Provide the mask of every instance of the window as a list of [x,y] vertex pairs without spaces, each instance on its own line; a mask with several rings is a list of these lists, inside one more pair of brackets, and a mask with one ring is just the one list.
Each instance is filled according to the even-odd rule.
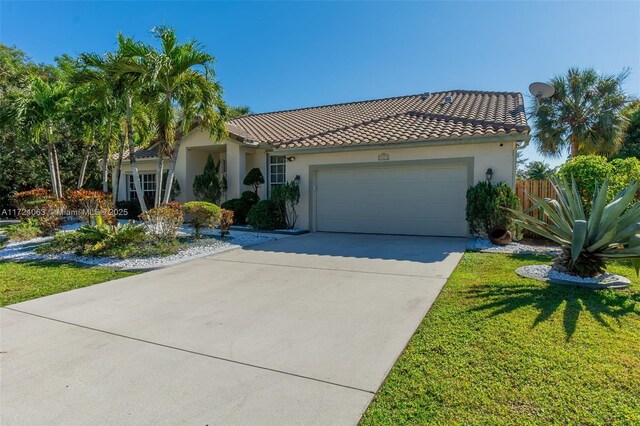
[[[153,201],[155,197],[155,188],[156,184],[155,179],[155,173],[147,173],[145,174],[139,174],[142,190],[144,195],[145,201]],[[134,182],[133,175],[127,175],[127,180],[129,200],[137,200],[137,196]]]
[[269,156],[269,183],[271,188],[282,184],[286,182],[286,156]]

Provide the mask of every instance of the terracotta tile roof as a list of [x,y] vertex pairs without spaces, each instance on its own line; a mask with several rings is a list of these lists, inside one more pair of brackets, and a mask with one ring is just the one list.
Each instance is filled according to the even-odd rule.
[[528,135],[530,130],[526,120],[523,99],[521,93],[469,91],[456,90],[446,92],[430,93],[299,109],[243,116],[229,121],[228,132],[239,140],[272,144],[276,148],[295,148],[374,144],[437,140],[479,136]]
[[[134,155],[136,159],[141,159],[156,158],[158,154],[158,145],[159,144],[155,143],[145,149],[143,149],[136,147]],[[126,148],[123,156],[123,160],[129,159],[129,153],[128,148]],[[112,154],[112,158],[116,161],[118,157],[118,153]]]

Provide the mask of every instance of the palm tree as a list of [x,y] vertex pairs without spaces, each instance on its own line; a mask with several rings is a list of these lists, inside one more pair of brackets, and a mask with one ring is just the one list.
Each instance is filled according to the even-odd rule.
[[[153,34],[160,40],[161,50],[139,50],[134,57],[145,68],[139,70],[140,77],[146,82],[145,91],[151,94],[151,104],[155,111],[155,118],[158,128],[158,162],[156,176],[156,193],[155,204],[168,201],[171,192],[180,142],[176,135],[179,127],[183,135],[187,133],[196,119],[202,127],[207,128],[218,138],[225,133],[223,118],[226,108],[222,99],[222,89],[214,79],[213,56],[203,51],[196,42],[190,41],[183,44],[178,43],[175,30],[165,27],[153,28]],[[165,154],[171,156],[171,165],[168,173],[163,197],[161,187]]]
[[67,87],[60,81],[50,83],[43,80],[39,77],[31,77],[29,89],[14,100],[12,109],[4,112],[2,119],[5,123],[12,120],[27,129],[31,135],[35,144],[40,145],[44,139],[47,148],[48,158],[48,165],[53,193],[58,198],[62,197],[62,187],[57,150],[55,142],[56,126],[63,115],[67,104]]
[[546,180],[551,176],[553,172],[551,168],[548,164],[541,161],[533,161],[528,164],[525,173],[526,179],[537,180]]
[[551,157],[559,157],[568,147],[571,157],[583,154],[611,155],[619,149],[625,125],[625,121],[620,112],[628,100],[622,88],[622,84],[628,75],[628,69],[617,75],[600,75],[595,69],[586,69],[570,68],[565,76],[557,76],[551,79],[550,83],[555,89],[555,93],[552,97],[540,100],[533,110],[532,115],[535,130],[533,136],[538,143],[538,152]]
[[[117,174],[119,183],[120,169],[125,144],[128,145],[129,160],[137,198],[142,211],[146,212],[147,208],[142,189],[135,154],[134,124],[140,124],[136,113],[144,109],[141,105],[142,94],[144,87],[144,82],[141,77],[146,69],[143,59],[149,55],[152,49],[147,45],[137,42],[119,33],[118,38],[118,50],[114,53],[106,53],[104,57],[94,54],[82,54],[81,59],[90,70],[103,72],[102,77],[110,81],[113,95],[120,103],[121,107],[119,116],[122,127],[122,135]],[[136,127],[138,135],[144,135],[149,127],[147,120],[142,120],[145,125]]]

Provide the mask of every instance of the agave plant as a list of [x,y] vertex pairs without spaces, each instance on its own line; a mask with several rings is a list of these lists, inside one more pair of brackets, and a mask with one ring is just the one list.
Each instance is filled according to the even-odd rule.
[[607,192],[609,185],[608,178],[599,188],[596,184],[590,214],[586,214],[575,179],[570,186],[565,179],[559,180],[553,176],[552,183],[558,199],[543,199],[532,194],[527,194],[535,204],[531,209],[539,209],[547,219],[546,221],[529,216],[525,212],[511,211],[523,227],[561,245],[562,250],[554,262],[554,269],[583,277],[593,277],[605,272],[607,259],[631,259],[638,274],[640,270],[640,204],[636,200],[639,184],[634,182],[618,193],[610,203],[606,204]]

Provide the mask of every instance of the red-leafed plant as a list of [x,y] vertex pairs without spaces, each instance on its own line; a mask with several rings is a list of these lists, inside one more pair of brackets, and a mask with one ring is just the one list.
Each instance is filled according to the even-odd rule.
[[230,210],[225,209],[221,209],[220,212],[220,223],[219,221],[220,235],[223,237],[229,234],[229,230],[234,220],[234,212]]
[[106,222],[114,222],[112,197],[109,193],[100,191],[81,189],[77,189],[68,191],[65,197],[68,206],[77,217],[87,224],[95,224],[95,218],[100,215]]

